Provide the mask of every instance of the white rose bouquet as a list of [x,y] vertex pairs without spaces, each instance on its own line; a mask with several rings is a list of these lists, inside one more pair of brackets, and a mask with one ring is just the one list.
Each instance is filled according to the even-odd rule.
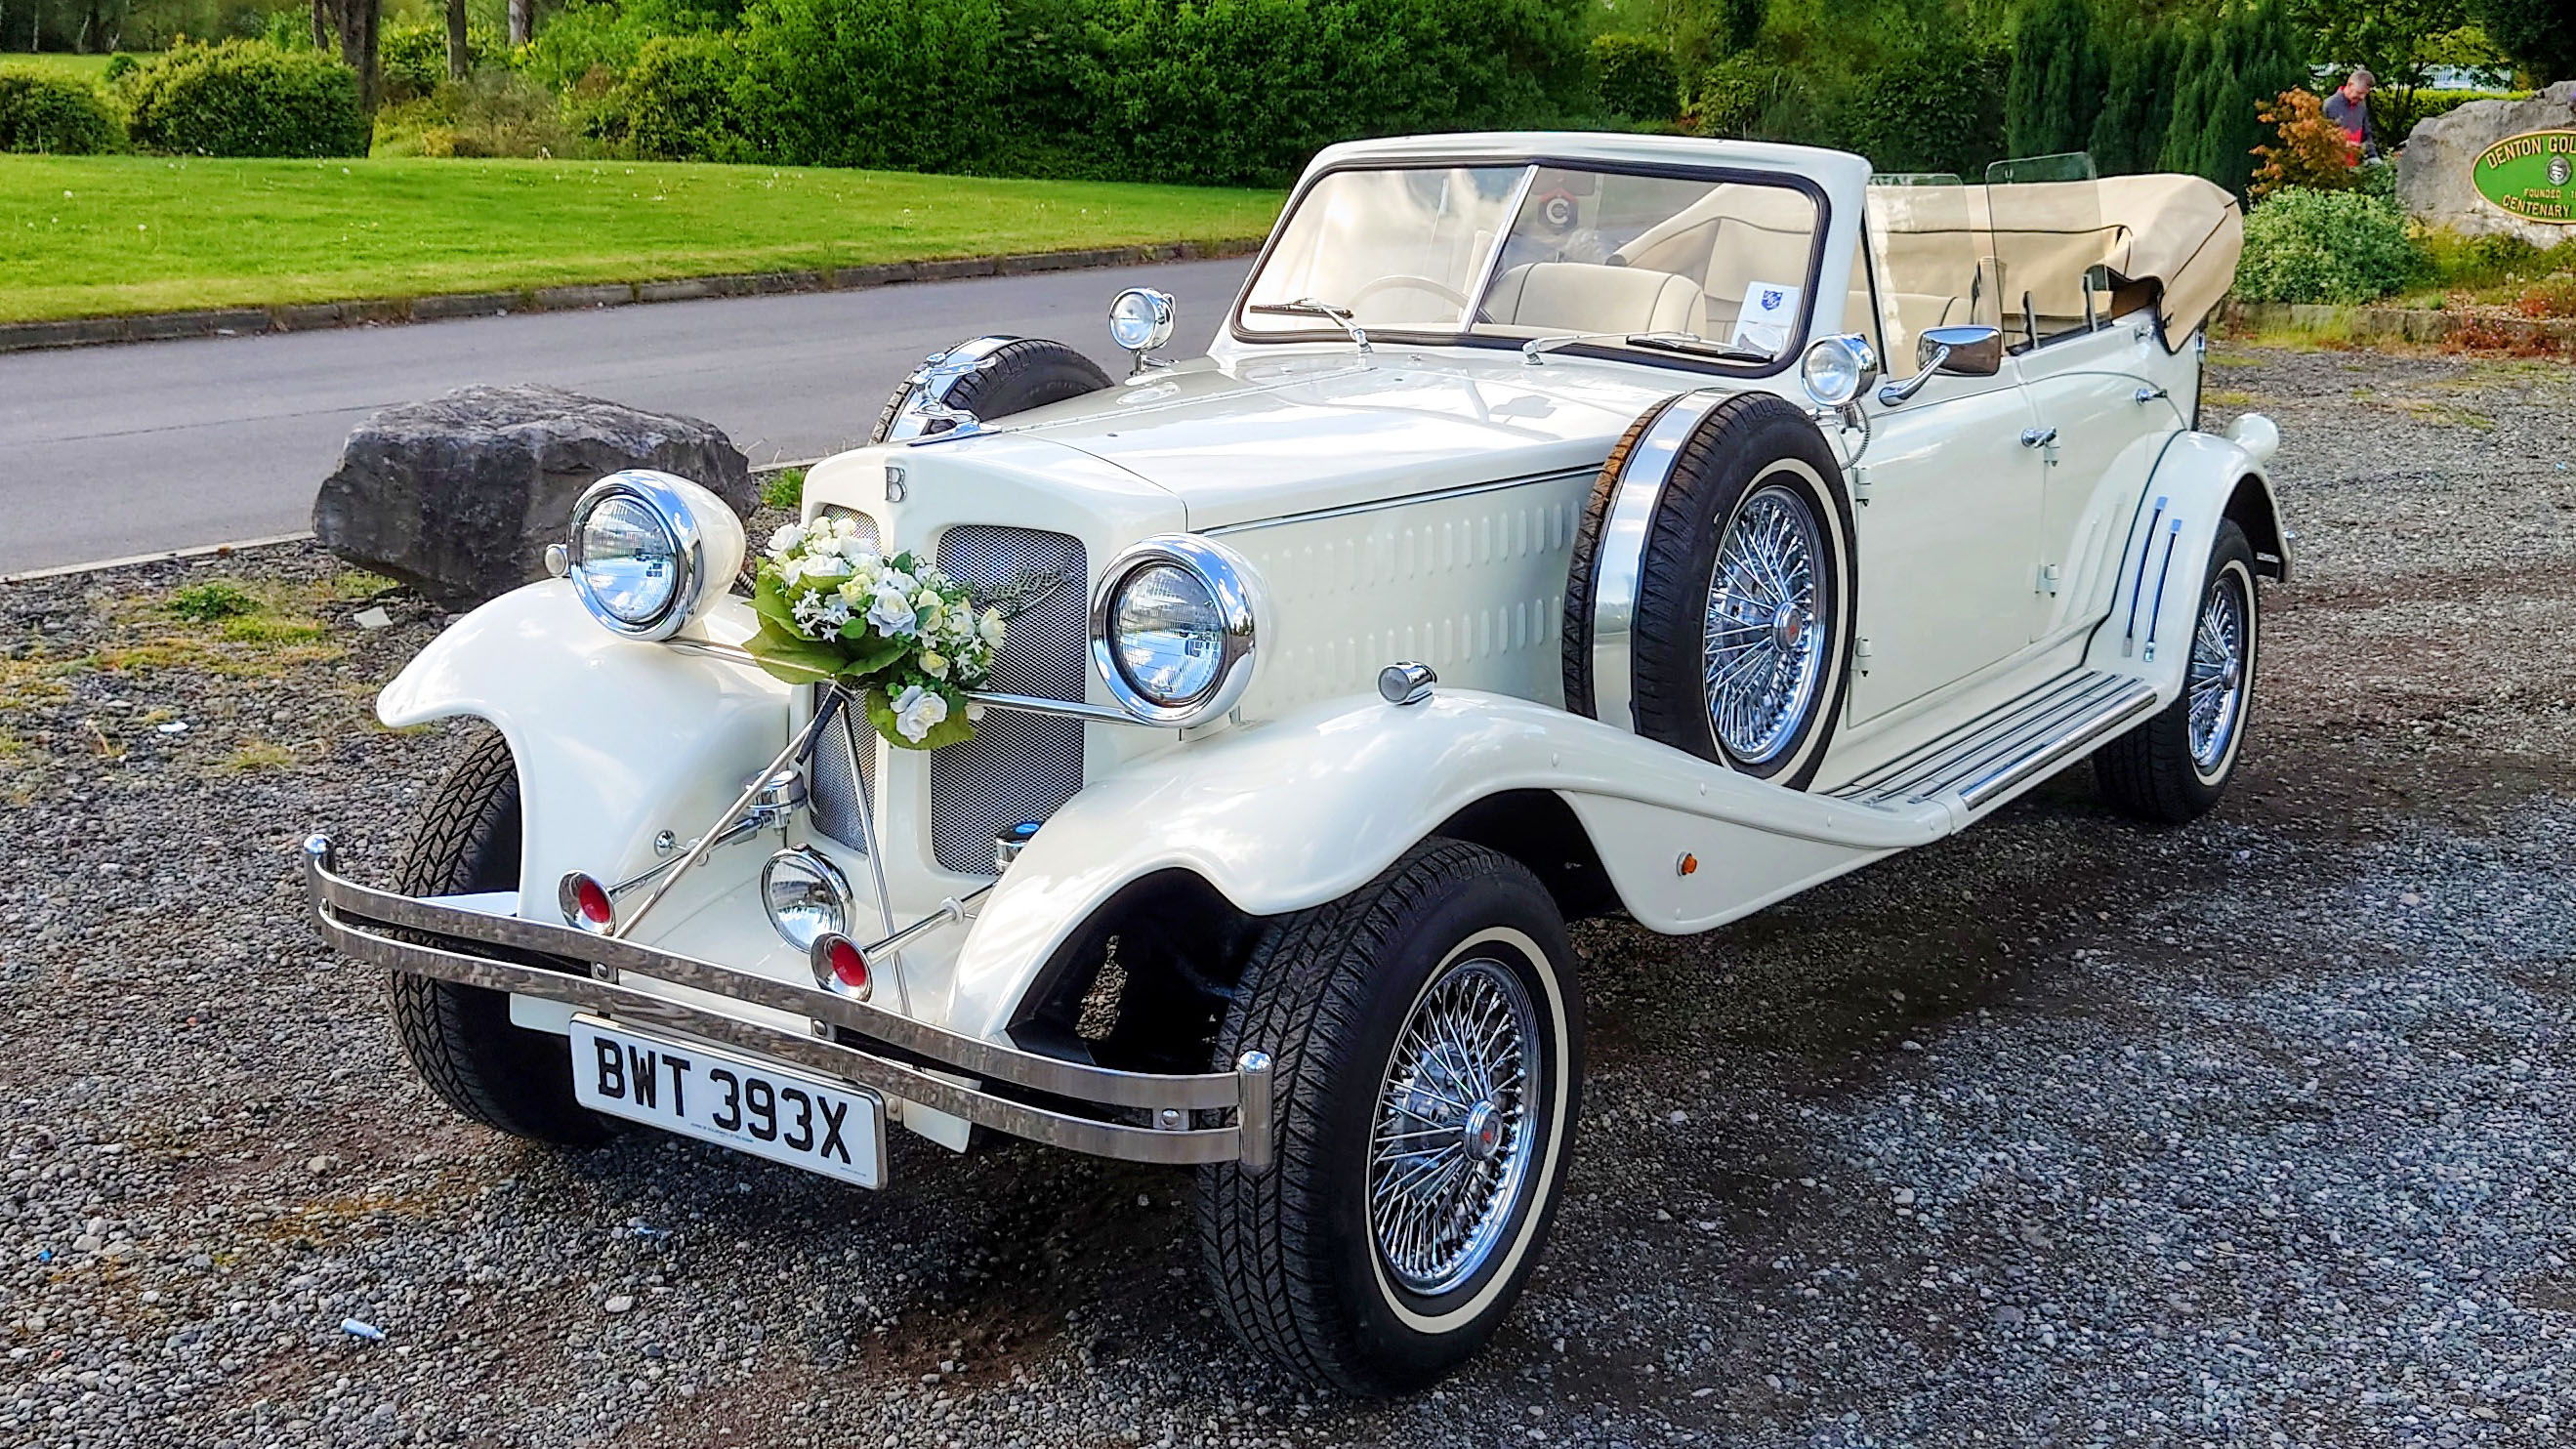
[[981,684],[1007,628],[998,608],[977,612],[970,592],[907,552],[882,557],[847,518],[823,518],[806,525],[788,524],[773,535],[756,571],[753,602],[761,627],[747,647],[769,674],[795,684],[836,680],[861,694],[869,718],[884,738],[899,747],[930,751],[972,737],[967,691]]

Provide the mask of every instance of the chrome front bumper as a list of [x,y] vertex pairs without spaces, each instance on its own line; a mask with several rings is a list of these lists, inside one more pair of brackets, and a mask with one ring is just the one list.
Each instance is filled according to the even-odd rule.
[[[1272,1156],[1272,1064],[1266,1053],[1245,1053],[1233,1072],[1186,1075],[1131,1073],[1071,1062],[956,1033],[814,987],[786,983],[572,928],[476,912],[361,886],[335,872],[332,841],[317,834],[304,846],[304,873],[318,931],[339,952],[398,971],[569,1004],[598,1016],[748,1051],[1029,1140],[1102,1157],[1162,1164],[1234,1162],[1265,1171]],[[686,1004],[622,984],[626,972],[809,1018],[856,1035],[866,1048]],[[1195,1126],[1197,1114],[1223,1112],[1234,1117],[1227,1125]],[[1018,1099],[1018,1093],[1076,1106],[1077,1112]],[[435,943],[396,936],[396,932],[441,938]]]

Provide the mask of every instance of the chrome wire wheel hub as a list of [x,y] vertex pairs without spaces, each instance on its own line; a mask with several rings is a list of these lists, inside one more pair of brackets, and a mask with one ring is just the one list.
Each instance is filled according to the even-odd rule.
[[1475,1276],[1505,1238],[1530,1175],[1538,1131],[1532,1115],[1538,1092],[1537,1021],[1530,997],[1518,977],[1503,963],[1481,956],[1452,963],[1426,989],[1398,1036],[1378,1098],[1368,1171],[1369,1222],[1383,1266],[1403,1288],[1418,1295],[1437,1295]]
[[1705,695],[1714,735],[1730,756],[1746,764],[1766,764],[1787,749],[1808,712],[1824,669],[1826,621],[1820,614],[1818,582],[1822,545],[1818,524],[1805,498],[1777,484],[1758,491],[1738,510],[1719,546],[1707,599],[1703,652]]
[[2240,581],[2224,572],[2211,584],[2197,623],[2187,678],[2189,747],[2196,770],[2205,778],[2215,774],[2228,757],[2243,712],[2248,612]]

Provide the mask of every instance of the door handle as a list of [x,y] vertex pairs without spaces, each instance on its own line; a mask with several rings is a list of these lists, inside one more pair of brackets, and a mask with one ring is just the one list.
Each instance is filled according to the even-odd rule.
[[2044,448],[2055,444],[2059,431],[2053,427],[2035,427],[2026,429],[2021,433],[2020,440],[2023,446],[2031,448]]
[[2133,400],[2137,405],[2144,406],[2154,401],[2169,398],[2168,390],[2160,386],[2141,386],[2133,393]]

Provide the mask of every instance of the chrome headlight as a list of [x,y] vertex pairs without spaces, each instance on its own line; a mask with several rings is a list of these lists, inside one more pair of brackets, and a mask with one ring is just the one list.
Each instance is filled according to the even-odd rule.
[[668,639],[724,592],[743,563],[746,545],[742,524],[727,505],[709,490],[675,475],[647,470],[629,470],[605,476],[583,493],[572,513],[566,572],[583,604],[600,623],[618,633],[643,640]]
[[1802,361],[1802,385],[1812,400],[1824,407],[1839,408],[1851,403],[1875,376],[1877,367],[1874,351],[1862,335],[1850,334],[1821,338],[1810,346]]
[[801,949],[811,950],[815,942],[828,935],[843,935],[849,930],[852,895],[846,877],[832,862],[814,850],[800,847],[776,852],[764,865],[760,885],[767,916],[783,940]]
[[1259,585],[1248,563],[1226,546],[1191,535],[1167,535],[1145,540],[1123,552],[1105,570],[1091,606],[1090,637],[1095,666],[1113,697],[1131,715],[1154,724],[1184,727],[1222,715],[1238,701],[1253,675]]
[[1160,348],[1169,340],[1176,323],[1176,303],[1170,294],[1151,288],[1130,288],[1119,293],[1113,300],[1109,316],[1109,328],[1114,344],[1128,352],[1141,354]]

